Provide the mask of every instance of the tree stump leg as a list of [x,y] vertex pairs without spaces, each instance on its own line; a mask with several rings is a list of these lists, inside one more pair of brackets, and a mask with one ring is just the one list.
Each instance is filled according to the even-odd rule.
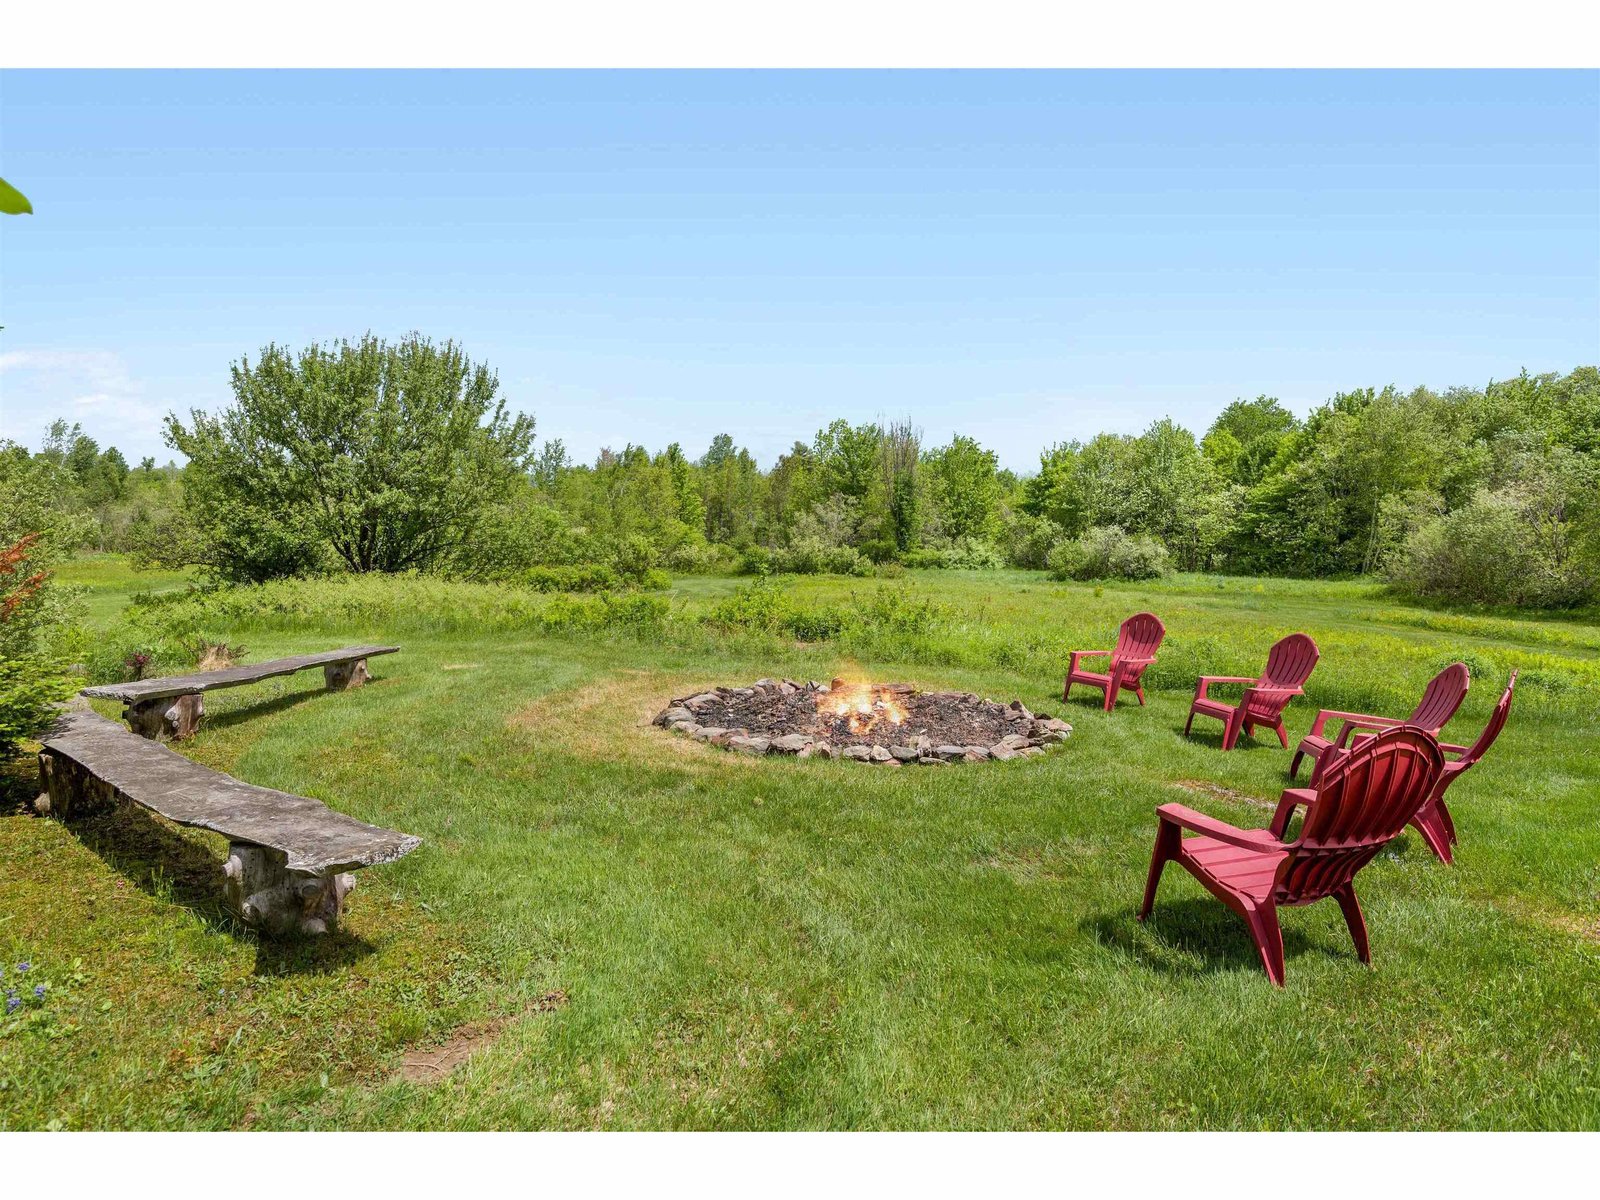
[[132,731],[144,737],[159,741],[173,741],[187,739],[197,731],[203,716],[203,697],[199,692],[173,697],[167,697],[129,703],[124,709],[124,718]]
[[86,771],[73,761],[53,755],[47,750],[41,752],[38,757],[42,795],[35,800],[35,810],[42,815],[54,815],[62,819],[106,808],[115,802],[114,792],[110,785]]
[[336,928],[346,896],[355,888],[353,873],[316,874],[286,869],[281,857],[261,847],[243,843],[230,843],[228,858],[224,865],[224,894],[230,907],[246,924],[268,936],[320,935]]
[[366,659],[360,659],[347,663],[324,664],[325,687],[329,690],[343,691],[359,687],[365,684],[369,679]]

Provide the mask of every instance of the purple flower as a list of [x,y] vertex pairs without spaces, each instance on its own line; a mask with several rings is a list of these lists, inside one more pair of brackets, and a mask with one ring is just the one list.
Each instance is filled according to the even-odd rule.
[[46,985],[42,984],[35,985],[33,992],[34,996],[41,999],[45,996],[46,990]]
[[6,1012],[8,1016],[21,1006],[21,1001],[16,996],[12,995],[6,1000]]
[[22,961],[17,964],[17,971],[20,975],[30,970],[32,965],[30,961]]

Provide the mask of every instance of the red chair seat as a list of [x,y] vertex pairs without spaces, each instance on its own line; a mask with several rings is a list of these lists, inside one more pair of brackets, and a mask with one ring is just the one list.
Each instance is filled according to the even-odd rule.
[[1198,836],[1186,839],[1182,844],[1183,853],[1201,867],[1210,878],[1226,889],[1254,903],[1262,902],[1271,894],[1279,866],[1289,853],[1267,829],[1249,831],[1251,838],[1262,845],[1262,851],[1245,849],[1213,838]]
[[1190,711],[1208,714],[1226,720],[1232,715],[1235,706],[1206,697],[1194,699]]
[[1101,673],[1080,669],[1070,672],[1070,678],[1072,682],[1089,684],[1099,687],[1109,687],[1111,679],[1110,675],[1106,673]]

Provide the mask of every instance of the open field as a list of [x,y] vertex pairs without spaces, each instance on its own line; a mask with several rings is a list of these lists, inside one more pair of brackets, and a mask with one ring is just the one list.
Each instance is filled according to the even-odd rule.
[[[856,630],[811,643],[778,632],[708,627],[697,619],[746,585],[732,579],[685,579],[667,596],[667,625],[553,631],[483,592],[421,584],[385,608],[375,580],[360,605],[219,609],[206,632],[248,644],[251,659],[367,641],[398,641],[365,690],[332,696],[310,674],[207,696],[208,724],[184,752],[253,782],[314,796],[359,818],[421,835],[424,848],[397,864],[363,872],[343,932],[307,949],[258,944],[219,908],[219,841],[127,813],[64,826],[7,804],[0,822],[0,984],[47,982],[47,999],[0,1023],[0,1127],[1117,1128],[1596,1127],[1600,1108],[1600,628],[1582,621],[1455,615],[1400,605],[1372,585],[1184,576],[1147,585],[1070,586],[1025,572],[919,573],[887,581],[811,578],[781,585],[796,606],[863,607],[882,590],[932,601],[937,614],[916,631]],[[1359,877],[1376,969],[1359,964],[1334,904],[1285,911],[1288,988],[1269,987],[1242,924],[1178,868],[1169,869],[1149,926],[1134,921],[1161,802],[1177,800],[1242,825],[1266,824],[1291,757],[1270,740],[1222,755],[1215,721],[1180,737],[1194,674],[1254,671],[1274,638],[1297,628],[1316,637],[1324,658],[1288,724],[1298,738],[1320,705],[1404,713],[1435,669],[1458,657],[1474,667],[1473,692],[1446,735],[1470,742],[1514,665],[1525,669],[1509,728],[1489,758],[1450,793],[1462,842],[1454,869],[1436,863],[1413,831]],[[1076,736],[1045,759],[895,772],[842,762],[748,759],[679,740],[646,725],[665,699],[700,685],[842,674],[970,689],[1067,717]],[[1102,714],[1089,693],[1058,701],[1067,649],[1110,645],[1119,618],[1148,606],[1170,629],[1147,707]],[[61,576],[92,586],[90,617],[112,640],[117,612],[134,591],[181,586],[101,558]]]

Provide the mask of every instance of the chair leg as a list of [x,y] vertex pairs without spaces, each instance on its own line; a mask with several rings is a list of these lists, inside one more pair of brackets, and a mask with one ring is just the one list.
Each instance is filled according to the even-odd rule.
[[1191,708],[1183,732],[1183,736],[1187,738],[1190,734],[1195,713]]
[[1333,893],[1340,906],[1355,945],[1358,957],[1364,963],[1370,964],[1371,960],[1370,949],[1364,916],[1361,909],[1352,884],[1347,884]]
[[1281,931],[1275,907],[1257,908],[1248,913],[1246,918],[1253,938],[1260,954],[1264,968],[1274,986],[1283,987],[1285,983],[1284,954]]
[[1248,734],[1248,727],[1244,726],[1239,710],[1235,710],[1226,723],[1222,747],[1225,751],[1233,749],[1237,743],[1242,729]]
[[1069,673],[1065,678],[1061,701],[1065,702],[1069,699],[1071,686],[1073,681]]
[[1144,896],[1138,919],[1143,922],[1151,912],[1158,886],[1165,864],[1177,855],[1182,834],[1179,826],[1162,820],[1159,824]]
[[1451,845],[1456,844],[1458,840],[1452,817],[1442,798],[1435,800],[1434,804],[1439,814]]
[[1105,697],[1103,707],[1105,712],[1111,712],[1115,706],[1116,700],[1120,690],[1118,682],[1114,679],[1107,686],[1105,690]]
[[1141,707],[1145,706],[1145,695],[1141,686],[1135,685],[1135,692]]
[[1425,842],[1438,859],[1448,865],[1453,863],[1453,857],[1448,819],[1442,812],[1442,804],[1430,801],[1413,817],[1411,824],[1416,827]]
[[1281,720],[1276,727],[1276,731],[1283,749],[1288,749],[1289,744],[1286,730]]
[[1298,774],[1298,770],[1305,755],[1304,750],[1297,750],[1292,761],[1288,774],[1292,780],[1296,779]]

